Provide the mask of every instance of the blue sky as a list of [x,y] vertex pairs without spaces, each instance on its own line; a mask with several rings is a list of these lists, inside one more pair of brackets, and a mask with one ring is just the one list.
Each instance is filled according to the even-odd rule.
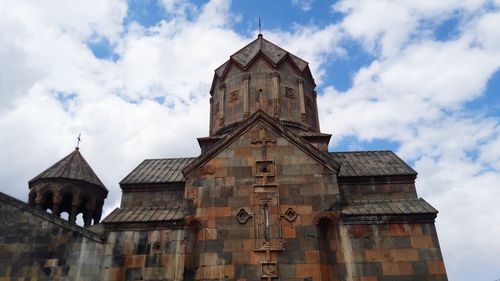
[[259,16],[265,38],[308,61],[316,79],[322,131],[333,135],[330,149],[335,151],[356,150],[393,150],[419,172],[417,192],[440,211],[436,224],[450,280],[495,280],[500,278],[500,243],[496,242],[500,232],[500,212],[497,207],[500,175],[500,0],[421,0],[417,1],[353,0],[332,1],[308,0],[255,1],[231,0],[194,1],[174,0],[45,1],[43,7],[35,1],[0,1],[0,145],[9,149],[0,150],[0,190],[25,201],[27,194],[27,181],[72,150],[78,133],[82,133],[81,151],[110,191],[104,212],[110,212],[120,201],[118,182],[144,158],[195,156],[200,152],[195,138],[208,135],[208,93],[214,70],[239,49],[257,37]]

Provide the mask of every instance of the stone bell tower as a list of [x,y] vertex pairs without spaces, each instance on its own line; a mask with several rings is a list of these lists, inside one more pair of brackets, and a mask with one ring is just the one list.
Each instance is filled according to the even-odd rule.
[[64,212],[68,212],[68,222],[76,223],[77,214],[83,214],[84,226],[88,226],[98,223],[101,217],[104,200],[107,196],[108,191],[84,158],[77,147],[68,155],[29,181],[29,204],[45,211],[50,211],[54,216],[59,216]]

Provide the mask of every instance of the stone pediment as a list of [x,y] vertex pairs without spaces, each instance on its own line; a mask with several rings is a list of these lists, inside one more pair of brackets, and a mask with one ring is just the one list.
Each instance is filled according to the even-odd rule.
[[301,150],[326,168],[336,173],[339,171],[340,167],[339,163],[333,159],[326,153],[323,152],[311,144],[303,138],[297,135],[260,109],[243,122],[234,130],[219,141],[211,148],[201,155],[182,170],[185,177],[186,177],[195,170],[199,168],[213,158],[227,147],[237,140],[248,131],[259,123],[263,124],[288,141],[293,145]]

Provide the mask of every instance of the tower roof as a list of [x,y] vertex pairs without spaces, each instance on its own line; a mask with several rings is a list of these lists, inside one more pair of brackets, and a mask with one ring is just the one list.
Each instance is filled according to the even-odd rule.
[[107,191],[106,188],[79,151],[79,148],[75,148],[72,152],[29,181],[29,184],[42,179],[67,179],[83,181],[97,186]]
[[241,67],[246,68],[253,60],[260,52],[267,57],[274,65],[277,65],[284,59],[288,56],[294,63],[300,71],[304,71],[308,65],[308,63],[302,59],[294,55],[271,42],[263,38],[262,34],[259,34],[258,38],[253,41],[232,55],[230,60],[223,64],[223,65],[216,69],[216,73],[218,77],[222,77],[231,60],[238,63]]

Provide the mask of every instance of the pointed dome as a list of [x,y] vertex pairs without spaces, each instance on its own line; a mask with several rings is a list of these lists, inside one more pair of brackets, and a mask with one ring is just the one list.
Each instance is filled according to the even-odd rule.
[[65,157],[51,166],[47,169],[29,181],[29,185],[36,181],[43,179],[66,179],[77,180],[89,183],[97,186],[101,188],[106,191],[108,190],[106,188],[79,151],[79,148],[75,148],[75,150]]
[[[259,34],[258,38],[253,41],[246,46],[241,49],[231,56],[231,59],[239,64],[242,68],[246,68],[259,53],[261,53],[265,56],[275,65],[277,65],[288,56],[293,61],[296,66],[300,71],[304,71],[308,65],[308,63],[300,58],[285,50],[271,42],[263,38],[262,34]],[[221,78],[229,64],[229,60],[221,66],[214,72]]]

